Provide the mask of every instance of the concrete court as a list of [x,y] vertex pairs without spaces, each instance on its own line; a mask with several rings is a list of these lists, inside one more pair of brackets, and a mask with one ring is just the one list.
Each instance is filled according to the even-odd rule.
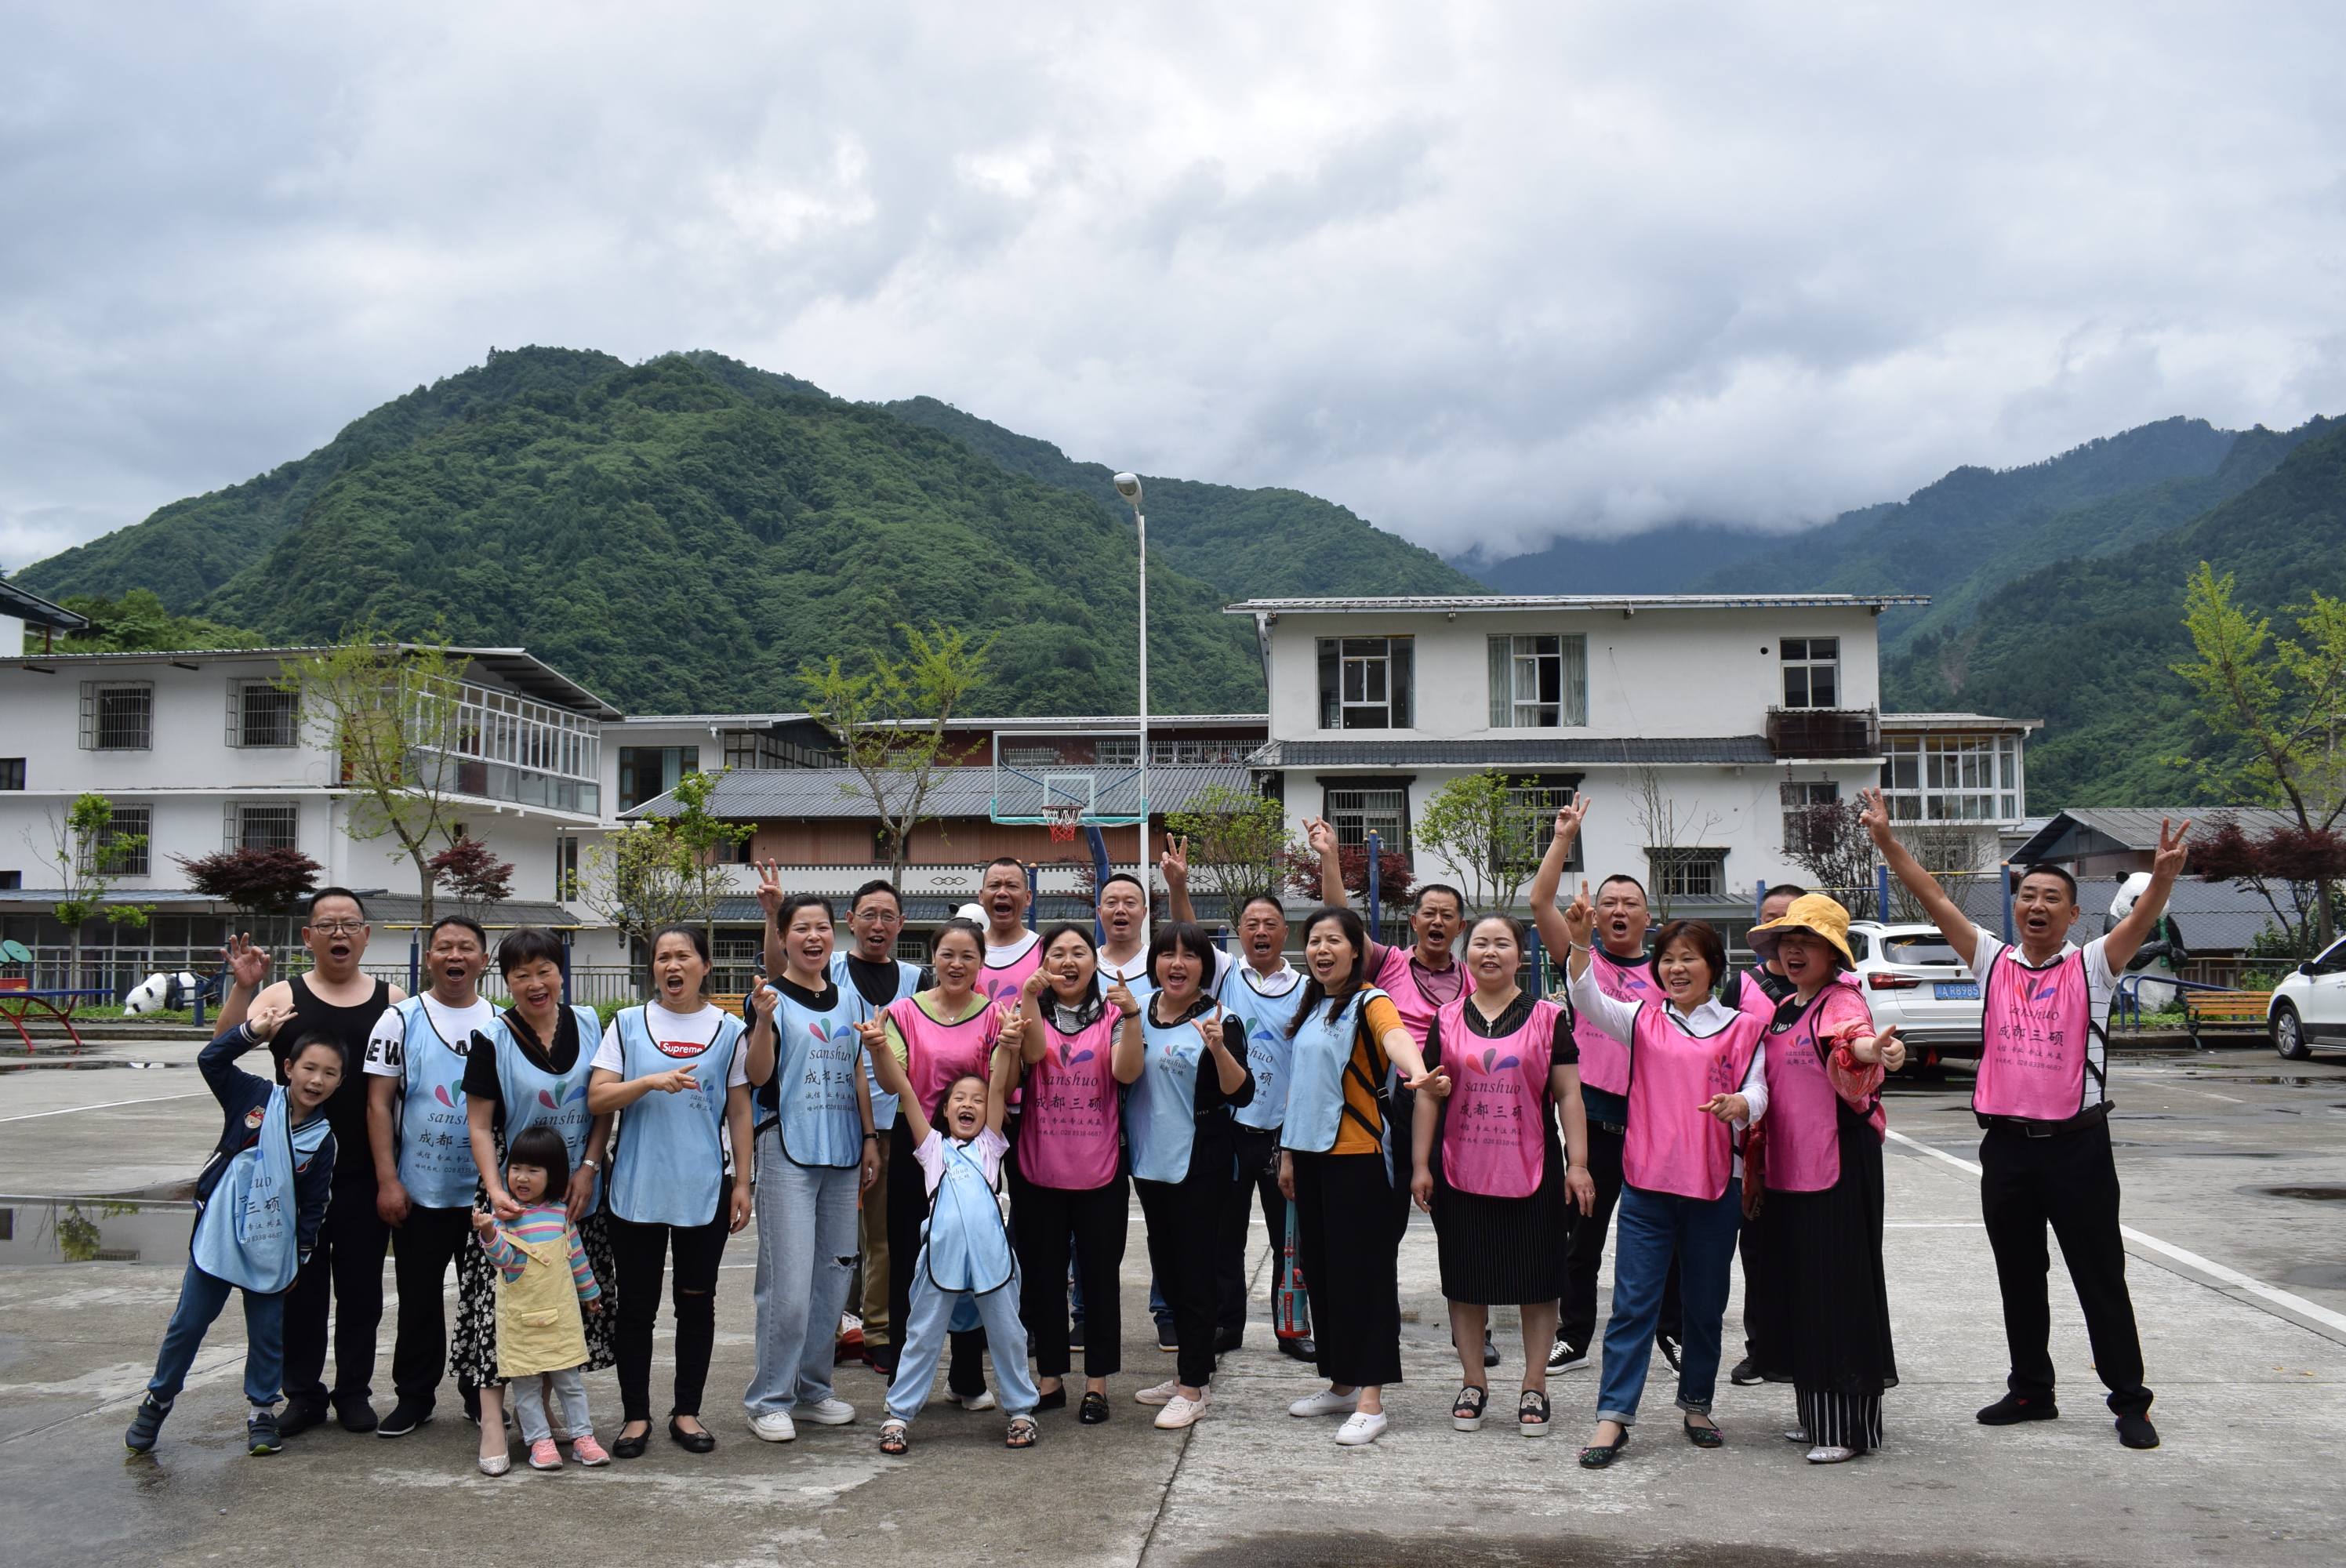
[[[2004,1360],[1992,1268],[1966,1173],[1910,1145],[1891,1145],[1887,1247],[1903,1384],[1888,1398],[1888,1447],[1848,1467],[1811,1468],[1778,1434],[1791,1411],[1789,1390],[1720,1388],[1717,1410],[1730,1443],[1707,1454],[1675,1435],[1668,1369],[1657,1357],[1642,1428],[1613,1470],[1586,1473],[1572,1462],[1595,1392],[1589,1371],[1552,1379],[1559,1433],[1531,1443],[1494,1420],[1478,1435],[1452,1432],[1445,1415],[1456,1381],[1425,1222],[1414,1223],[1402,1250],[1407,1385],[1388,1394],[1394,1429],[1371,1450],[1337,1450],[1331,1423],[1294,1421],[1283,1408],[1314,1383],[1269,1348],[1268,1323],[1222,1365],[1209,1417],[1185,1436],[1153,1431],[1129,1390],[1169,1373],[1170,1359],[1146,1343],[1146,1264],[1137,1207],[1125,1268],[1127,1351],[1112,1423],[1089,1430],[1056,1412],[1032,1451],[1003,1450],[1000,1416],[932,1406],[905,1460],[884,1461],[872,1446],[881,1384],[865,1370],[842,1370],[840,1391],[864,1410],[860,1422],[773,1448],[749,1438],[735,1404],[750,1364],[749,1238],[729,1249],[708,1414],[720,1448],[696,1460],[658,1438],[649,1458],[607,1471],[480,1478],[451,1386],[435,1423],[395,1443],[325,1429],[262,1461],[240,1452],[240,1322],[224,1315],[153,1460],[127,1459],[118,1444],[179,1277],[169,1252],[183,1215],[108,1220],[106,1239],[140,1242],[142,1262],[0,1268],[0,1457],[11,1562],[577,1562],[828,1563],[901,1556],[929,1563],[1315,1564],[1647,1562],[1775,1564],[1827,1556],[1873,1563],[2332,1563],[2346,1558],[2346,1329],[2137,1249],[2130,1273],[2166,1447],[2134,1454],[2115,1443],[2056,1251],[2052,1287],[2064,1419],[1994,1432],[1970,1420],[2000,1389]],[[2130,1226],[2336,1313],[2346,1308],[2346,1204],[2262,1193],[2269,1186],[2346,1190],[2346,1060],[2282,1064],[2266,1051],[2123,1060],[2113,1075]],[[0,1075],[0,1165],[7,1192],[120,1191],[192,1172],[215,1126],[209,1104],[189,1069],[14,1070]],[[1960,1079],[1896,1088],[1892,1127],[1964,1158],[1975,1148]],[[1494,1410],[1507,1408],[1522,1360],[1504,1313]],[[616,1430],[617,1392],[608,1372],[588,1379],[599,1429]],[[9,1255],[21,1255],[44,1210],[19,1205]],[[118,1048],[138,1059],[192,1059],[193,1046]],[[387,1409],[388,1320],[375,1384]]]

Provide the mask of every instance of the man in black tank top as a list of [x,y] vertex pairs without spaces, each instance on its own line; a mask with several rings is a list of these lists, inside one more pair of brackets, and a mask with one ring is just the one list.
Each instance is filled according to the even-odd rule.
[[[253,993],[268,961],[240,964],[220,1013],[220,1028],[230,1028],[260,1005],[291,1007],[294,1016],[271,1044],[289,1049],[314,1033],[340,1041],[345,1055],[345,1075],[324,1108],[338,1147],[330,1205],[311,1254],[288,1294],[285,1315],[284,1391],[288,1400],[280,1431],[286,1437],[322,1422],[331,1405],[348,1431],[371,1431],[378,1421],[370,1401],[376,1339],[383,1307],[382,1276],[390,1230],[376,1210],[377,1184],[367,1129],[367,1088],[362,1065],[369,1034],[382,1012],[404,997],[400,988],[366,977],[359,966],[370,935],[362,903],[350,891],[332,887],[315,893],[302,938],[313,959],[312,971]],[[323,1380],[331,1300],[336,1380],[331,1393]]]

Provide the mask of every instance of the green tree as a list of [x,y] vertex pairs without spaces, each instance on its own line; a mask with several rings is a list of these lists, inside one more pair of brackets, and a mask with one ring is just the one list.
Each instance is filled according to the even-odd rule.
[[[2188,684],[2196,700],[2195,716],[2214,733],[2235,743],[2229,754],[2196,765],[2203,779],[2236,803],[2268,806],[2289,811],[2304,832],[2329,832],[2346,810],[2346,601],[2314,593],[2295,616],[2303,641],[2271,639],[2269,618],[2252,616],[2235,601],[2233,574],[2218,577],[2204,560],[2188,581],[2185,621],[2198,657],[2170,667]],[[2324,881],[2315,901],[2320,946],[2334,940],[2330,882]]]
[[638,820],[607,834],[585,850],[576,897],[629,941],[631,951],[648,958],[656,932],[671,926],[708,922],[716,901],[706,871],[685,842],[657,820]]
[[[59,601],[64,607],[81,615],[92,624],[87,628],[56,644],[56,651],[68,653],[259,647],[263,642],[257,633],[197,617],[173,615],[157,594],[144,587],[132,587],[117,601],[100,596],[74,596]],[[44,633],[27,630],[26,652],[36,651]]]
[[1522,791],[1536,788],[1535,779],[1514,779],[1495,769],[1459,776],[1444,784],[1427,799],[1415,828],[1417,843],[1444,859],[1465,885],[1470,916],[1512,908],[1517,893],[1539,860],[1541,820],[1525,807]]
[[686,774],[669,794],[678,806],[673,813],[655,820],[655,825],[676,843],[689,871],[688,882],[713,954],[715,949],[714,911],[718,901],[730,888],[724,866],[729,857],[723,854],[750,837],[754,825],[724,820],[712,814],[709,808],[720,777],[730,769]]
[[945,756],[945,730],[952,716],[984,682],[985,659],[994,639],[974,647],[960,628],[933,623],[928,633],[900,624],[911,654],[902,660],[876,648],[868,654],[869,670],[852,671],[834,655],[821,667],[805,667],[799,677],[811,712],[836,738],[852,780],[842,781],[841,791],[870,802],[889,841],[891,883],[901,889],[913,827],[933,816],[927,806],[944,769],[961,759]]
[[37,842],[28,829],[22,837],[36,855],[56,864],[64,896],[51,905],[54,915],[69,934],[69,988],[80,989],[82,981],[82,935],[84,924],[95,914],[110,923],[145,928],[153,906],[110,904],[104,900],[130,858],[148,845],[148,836],[116,831],[113,807],[107,797],[92,791],[76,796],[61,821],[53,811],[46,814],[48,843]]
[[1233,924],[1244,901],[1260,894],[1275,895],[1286,874],[1289,842],[1282,804],[1250,789],[1217,784],[1192,796],[1188,809],[1168,814],[1165,824],[1168,834],[1186,840],[1191,878],[1203,883],[1203,890],[1224,899]]

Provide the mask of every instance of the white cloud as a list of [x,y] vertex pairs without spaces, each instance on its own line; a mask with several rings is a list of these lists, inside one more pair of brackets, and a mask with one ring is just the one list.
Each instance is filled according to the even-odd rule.
[[602,348],[627,357],[709,346],[863,399],[931,393],[1088,457],[1154,472],[1313,490],[1439,549],[1617,533],[1682,515],[1784,527],[1915,488],[1959,462],[2017,463],[2175,412],[2278,426],[2346,406],[2341,106],[2331,81],[2346,17],[2315,4],[2238,15],[2197,6],[1207,4],[1117,7],[1027,5],[809,5],[15,7],[0,28],[0,546],[12,565],[302,453],[382,398],[524,341]]

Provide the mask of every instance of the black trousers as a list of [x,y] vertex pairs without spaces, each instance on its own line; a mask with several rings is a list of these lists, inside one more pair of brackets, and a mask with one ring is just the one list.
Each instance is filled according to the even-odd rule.
[[1177,1375],[1180,1384],[1198,1388],[1210,1382],[1216,1364],[1215,1344],[1219,1325],[1222,1247],[1232,1187],[1243,1187],[1230,1176],[1228,1162],[1208,1159],[1197,1163],[1216,1167],[1205,1174],[1195,1169],[1179,1184],[1134,1179],[1146,1223],[1147,1246],[1157,1284],[1172,1313],[1178,1343]]
[[1121,1305],[1119,1274],[1126,1248],[1129,1206],[1127,1177],[1121,1171],[1104,1186],[1082,1190],[1059,1189],[1029,1182],[1013,1167],[1011,1186],[1014,1238],[1021,1272],[1021,1316],[1031,1342],[1037,1376],[1064,1379],[1071,1365],[1067,1280],[1071,1252],[1077,1263],[1086,1311],[1083,1374],[1088,1379],[1114,1376],[1121,1368]]
[[1310,1301],[1319,1372],[1332,1383],[1357,1387],[1402,1381],[1397,1268],[1401,1227],[1395,1220],[1391,1189],[1401,1184],[1389,1178],[1382,1154],[1333,1155],[1296,1152],[1292,1156],[1294,1190],[1299,1219],[1299,1259]]
[[1746,1352],[1748,1358],[1760,1360],[1759,1328],[1760,1315],[1753,1307],[1760,1293],[1764,1254],[1760,1226],[1747,1221],[1739,1236],[1739,1255],[1744,1280]]
[[1259,1130],[1234,1124],[1231,1129],[1238,1169],[1238,1178],[1230,1184],[1218,1266],[1217,1325],[1225,1335],[1242,1335],[1248,1322],[1249,1275],[1246,1258],[1251,1212],[1259,1200],[1269,1231],[1274,1273],[1285,1241],[1287,1201],[1278,1187],[1279,1129]]
[[1982,1209],[1996,1263],[2011,1363],[2008,1386],[2013,1392],[2050,1401],[2056,1380],[2049,1347],[2047,1224],[2058,1240],[2086,1324],[2096,1373],[2109,1390],[2107,1405],[2116,1415],[2142,1414],[2152,1405],[2153,1393],[2144,1385],[2142,1350],[2125,1275],[2126,1255],[2119,1227],[2120,1191],[2106,1119],[2047,1137],[2030,1137],[2022,1130],[2001,1123],[1988,1129],[1980,1146]]
[[393,1390],[401,1400],[418,1399],[429,1403],[446,1369],[448,1345],[444,1296],[445,1278],[464,1247],[478,1247],[473,1237],[471,1207],[431,1208],[413,1207],[404,1223],[392,1232],[393,1271],[399,1300],[392,1371]]
[[[1568,1216],[1571,1227],[1565,1296],[1560,1299],[1559,1335],[1571,1345],[1586,1349],[1595,1343],[1596,1333],[1596,1285],[1606,1238],[1623,1186],[1622,1163],[1625,1134],[1610,1131],[1592,1121],[1587,1127],[1590,1174],[1596,1192],[1594,1211],[1585,1217],[1574,1207]],[[1657,1329],[1658,1335],[1681,1338],[1680,1269],[1674,1256],[1666,1278]]]
[[617,1276],[617,1369],[626,1422],[651,1420],[649,1391],[653,1331],[668,1256],[674,1258],[675,1374],[672,1414],[698,1416],[713,1347],[715,1291],[729,1232],[725,1185],[720,1183],[717,1214],[708,1224],[690,1227],[628,1221],[612,1213],[609,1223]]
[[[376,1187],[371,1166],[358,1173],[336,1169],[330,1203],[311,1252],[290,1290],[286,1305],[284,1386],[290,1401],[370,1398],[383,1300],[382,1273],[390,1230],[375,1210]],[[331,1393],[323,1380],[331,1317],[336,1377]]]
[[[885,1191],[887,1247],[892,1263],[888,1272],[890,1343],[872,1350],[873,1363],[892,1373],[910,1319],[910,1295],[921,1246],[921,1229],[929,1211],[926,1185],[905,1116],[900,1114],[891,1135],[890,1176]],[[983,1358],[986,1346],[986,1333],[982,1329],[949,1334],[949,1390],[966,1398],[984,1391]]]

